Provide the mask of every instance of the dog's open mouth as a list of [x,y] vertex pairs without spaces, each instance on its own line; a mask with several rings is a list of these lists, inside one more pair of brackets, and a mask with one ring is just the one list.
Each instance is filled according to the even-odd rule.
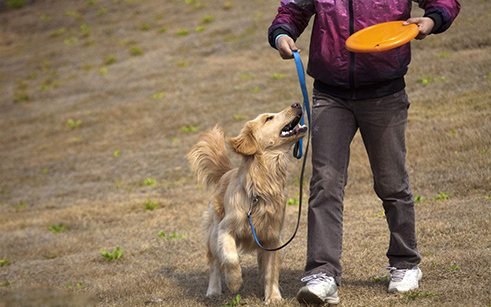
[[280,133],[280,137],[286,138],[289,137],[305,132],[307,129],[306,125],[301,125],[297,126],[301,120],[302,114],[298,114],[291,122],[284,126]]

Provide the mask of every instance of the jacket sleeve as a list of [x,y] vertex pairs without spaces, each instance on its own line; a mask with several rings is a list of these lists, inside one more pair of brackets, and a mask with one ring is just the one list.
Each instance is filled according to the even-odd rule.
[[315,12],[314,0],[283,0],[276,16],[268,30],[268,37],[270,45],[275,49],[275,38],[280,34],[287,34],[295,40],[298,38],[307,26],[311,17]]
[[456,0],[412,0],[418,3],[419,7],[425,10],[424,17],[428,17],[433,19],[435,21],[435,25],[432,33],[441,33],[447,30],[457,16],[460,10],[460,3]]

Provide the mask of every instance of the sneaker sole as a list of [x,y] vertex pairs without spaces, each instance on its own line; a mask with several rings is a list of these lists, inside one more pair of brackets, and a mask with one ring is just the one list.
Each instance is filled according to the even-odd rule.
[[299,290],[299,291],[296,297],[297,299],[300,303],[311,304],[318,304],[318,305],[327,303],[331,305],[336,305],[340,303],[340,301],[339,297],[328,297],[325,301],[318,296],[308,290],[308,288],[304,287]]

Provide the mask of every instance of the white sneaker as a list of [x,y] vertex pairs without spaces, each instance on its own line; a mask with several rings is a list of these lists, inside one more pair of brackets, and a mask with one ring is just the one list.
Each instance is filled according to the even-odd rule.
[[300,303],[315,304],[322,304],[327,303],[335,305],[339,304],[340,300],[338,296],[337,286],[335,281],[333,277],[329,277],[324,273],[320,273],[308,276],[301,279],[302,282],[307,282],[307,285],[301,288],[297,294],[296,298]]
[[384,277],[389,274],[391,275],[389,284],[387,292],[391,293],[398,292],[407,292],[415,289],[419,287],[419,282],[422,278],[422,273],[420,269],[416,266],[411,269],[400,269],[393,267],[386,267],[381,270],[388,270],[389,272],[384,275],[381,275],[379,270],[379,276]]

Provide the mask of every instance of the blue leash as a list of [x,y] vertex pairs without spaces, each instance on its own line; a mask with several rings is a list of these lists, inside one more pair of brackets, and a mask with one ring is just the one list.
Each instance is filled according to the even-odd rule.
[[[299,81],[303,96],[303,113],[307,113],[308,125],[308,135],[307,144],[305,150],[305,155],[303,155],[303,141],[301,138],[295,145],[293,154],[295,158],[300,159],[303,157],[299,188],[299,208],[296,228],[293,234],[289,240],[281,246],[274,248],[265,248],[260,244],[255,231],[252,220],[252,212],[254,205],[256,205],[259,200],[258,195],[254,194],[251,202],[250,209],[247,215],[252,231],[254,239],[258,246],[262,249],[268,251],[276,251],[281,249],[288,245],[293,240],[297,233],[300,223],[303,192],[303,180],[307,155],[310,143],[311,129],[311,124],[310,107],[308,95],[306,87],[304,69],[299,53],[297,51],[293,51],[293,53],[296,65]],[[301,124],[304,125],[304,115],[302,115]]]

